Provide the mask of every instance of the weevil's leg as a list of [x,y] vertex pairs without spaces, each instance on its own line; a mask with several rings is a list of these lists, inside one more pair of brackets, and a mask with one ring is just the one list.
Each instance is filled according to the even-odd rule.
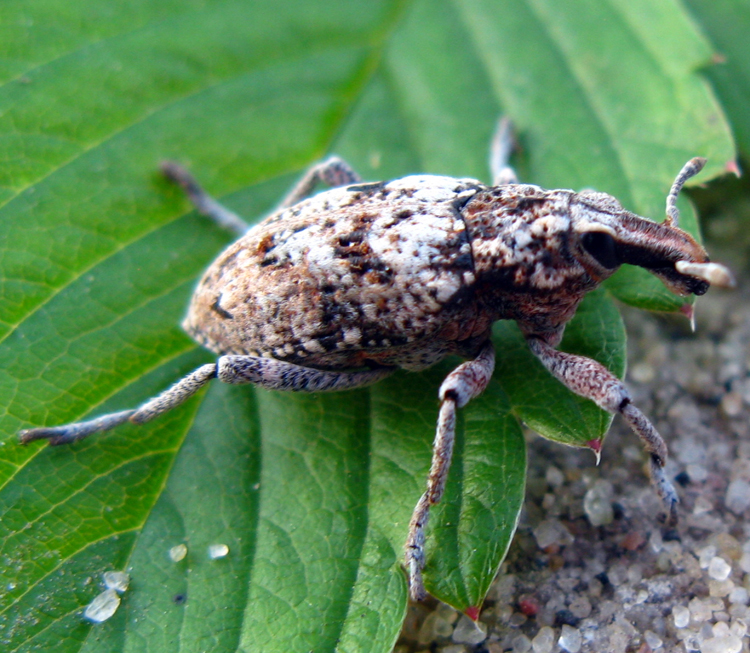
[[211,380],[218,377],[223,382],[234,384],[252,383],[270,389],[314,392],[350,389],[371,384],[393,373],[394,368],[382,367],[352,372],[322,371],[272,359],[247,356],[223,356],[215,363],[203,365],[154,398],[150,399],[138,408],[102,416],[88,421],[55,427],[43,427],[23,431],[18,435],[22,444],[41,439],[47,439],[50,445],[70,444],[95,433],[109,430],[126,422],[143,424],[183,403]]
[[279,208],[287,208],[297,203],[309,195],[320,181],[333,188],[361,182],[360,176],[340,157],[332,156],[326,160],[316,164],[309,168],[300,180],[282,201]]
[[225,383],[234,384],[242,384],[251,383],[268,389],[293,391],[312,392],[334,391],[352,389],[366,386],[376,382],[390,375],[396,370],[392,367],[379,367],[357,371],[327,371],[310,368],[270,358],[234,355],[220,357],[218,364],[218,378]]
[[509,118],[503,117],[499,120],[491,143],[489,160],[490,170],[493,181],[493,186],[497,186],[518,183],[518,179],[515,171],[510,165],[510,156],[514,148],[513,128]]
[[70,444],[98,432],[107,431],[127,422],[142,424],[179,405],[193,395],[210,380],[216,377],[216,364],[206,364],[195,370],[164,392],[147,402],[137,409],[123,411],[106,415],[87,421],[55,427],[43,427],[21,431],[18,437],[23,445],[38,439],[47,439],[50,445]]
[[620,413],[633,431],[638,435],[650,457],[650,466],[651,480],[666,509],[668,525],[676,524],[676,506],[678,499],[674,488],[666,476],[664,468],[668,453],[666,444],[655,428],[640,410],[633,405],[628,391],[624,384],[601,364],[591,359],[558,351],[539,338],[531,336],[526,338],[531,350],[551,373],[574,393],[594,401],[597,405],[611,413]]
[[495,355],[493,345],[489,341],[474,360],[465,362],[451,372],[440,387],[439,396],[441,402],[435,439],[433,445],[433,454],[426,490],[416,505],[409,526],[409,532],[405,546],[405,563],[408,571],[411,597],[415,600],[422,600],[426,594],[421,573],[425,562],[425,531],[429,516],[430,507],[440,502],[444,491],[451,462],[455,435],[456,409],[464,406],[473,398],[481,394],[490,382],[495,364]]
[[161,163],[161,169],[164,175],[170,180],[182,187],[191,202],[199,213],[213,220],[220,226],[238,235],[244,235],[250,226],[236,214],[222,205],[207,193],[203,189],[186,169],[171,160]]

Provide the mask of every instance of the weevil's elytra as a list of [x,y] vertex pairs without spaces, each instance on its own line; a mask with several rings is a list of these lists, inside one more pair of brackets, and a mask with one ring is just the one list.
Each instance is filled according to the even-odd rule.
[[[272,215],[249,231],[243,220],[208,196],[184,169],[165,163],[164,173],[183,187],[199,211],[242,236],[207,269],[196,290],[183,326],[191,336],[220,356],[215,364],[205,364],[141,407],[66,426],[34,428],[20,433],[22,443],[44,438],[52,444],[66,444],[126,422],[144,423],[182,403],[215,377],[226,383],[252,383],[271,389],[314,392],[354,388],[374,383],[400,368],[419,371],[454,353],[468,359],[449,374],[439,389],[440,409],[427,488],[417,504],[410,523],[405,552],[412,597],[423,598],[424,541],[430,506],[441,500],[451,461],[457,411],[486,388],[494,371],[495,357],[490,337],[491,324],[500,319],[516,320],[532,352],[563,385],[612,413],[619,413],[642,441],[650,457],[652,483],[665,505],[669,521],[675,518],[677,496],[664,471],[667,446],[648,419],[632,403],[625,385],[598,362],[555,349],[582,299],[624,263],[645,267],[677,294],[704,294],[710,285],[732,286],[732,276],[724,266],[710,262],[704,249],[678,226],[677,195],[687,179],[701,170],[705,160],[693,158],[678,175],[667,197],[667,218],[661,225],[626,211],[615,198],[603,193],[553,190],[517,183],[507,158],[512,147],[508,123],[501,120],[492,148],[493,187],[476,180],[420,175],[385,182],[363,183],[347,164],[335,157],[311,169]],[[319,180],[335,187],[305,200]]]

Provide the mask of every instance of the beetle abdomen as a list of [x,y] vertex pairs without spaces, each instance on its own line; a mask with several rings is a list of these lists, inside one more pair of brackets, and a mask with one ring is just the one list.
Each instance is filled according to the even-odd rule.
[[[480,181],[431,176],[413,176],[386,183],[356,185],[326,191],[268,217],[230,247],[207,270],[196,291],[183,327],[199,342],[219,354],[251,354],[329,368],[351,367],[367,360],[383,361],[383,350],[403,351],[403,363],[410,368],[421,340],[452,329],[446,327],[462,311],[474,280],[471,248],[460,209],[481,187]],[[388,358],[388,364],[400,364],[398,352]]]

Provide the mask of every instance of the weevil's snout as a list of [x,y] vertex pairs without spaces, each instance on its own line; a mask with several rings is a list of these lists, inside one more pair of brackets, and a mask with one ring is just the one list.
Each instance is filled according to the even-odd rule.
[[706,251],[691,235],[679,228],[668,223],[657,224],[643,218],[633,216],[628,222],[632,228],[620,233],[617,248],[621,261],[642,267],[653,273],[674,293],[683,296],[691,294],[703,296],[711,285],[730,287],[734,285],[734,279],[729,269],[720,264],[710,262]]
[[599,276],[605,277],[622,263],[640,266],[655,274],[673,292],[680,295],[703,295],[712,284],[721,287],[734,287],[736,281],[728,268],[720,264],[710,262],[705,249],[688,233],[679,227],[679,211],[677,207],[677,198],[686,181],[699,172],[705,164],[705,159],[696,157],[685,164],[676,178],[667,197],[666,206],[667,217],[661,225],[624,210],[615,199],[602,193],[584,192],[579,194],[574,203],[575,229],[578,233],[583,254],[599,266]]

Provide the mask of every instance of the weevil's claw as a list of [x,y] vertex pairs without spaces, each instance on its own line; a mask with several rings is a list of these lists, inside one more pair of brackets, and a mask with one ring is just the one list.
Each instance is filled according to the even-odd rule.
[[734,288],[736,285],[736,281],[730,270],[722,264],[709,262],[707,263],[697,263],[685,261],[679,261],[675,263],[675,268],[678,273],[698,278],[712,285],[727,288]]
[[134,414],[136,410],[128,410],[107,415],[84,422],[80,422],[56,427],[43,427],[25,430],[19,432],[19,442],[24,445],[36,440],[47,439],[50,446],[64,445],[73,443],[95,433],[109,430],[124,423]]
[[667,477],[664,470],[663,462],[659,456],[652,454],[651,457],[650,474],[652,483],[665,508],[665,516],[664,523],[668,526],[672,527],[678,522],[677,510],[677,506],[679,499],[673,486]]

